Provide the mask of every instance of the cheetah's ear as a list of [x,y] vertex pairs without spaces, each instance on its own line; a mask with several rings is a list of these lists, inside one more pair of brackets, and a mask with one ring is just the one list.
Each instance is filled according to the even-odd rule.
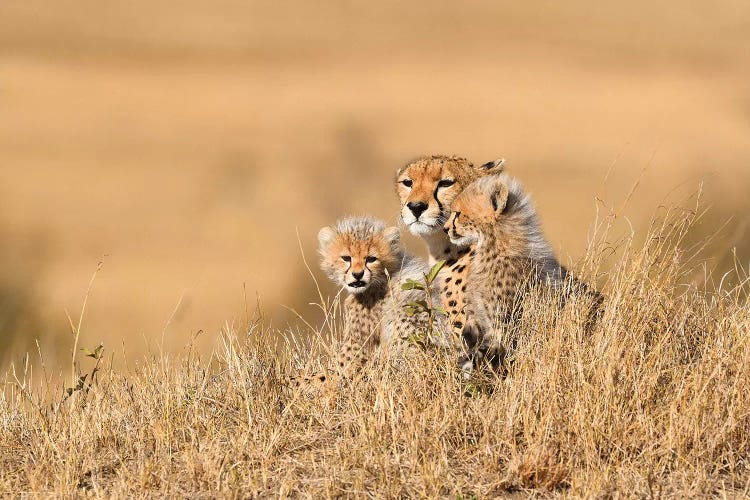
[[326,226],[321,229],[318,234],[318,238],[319,244],[321,248],[325,248],[329,246],[335,239],[336,233],[330,226]]
[[506,160],[503,158],[499,158],[492,161],[483,164],[478,168],[487,173],[500,173],[504,171],[506,164]]
[[504,212],[507,206],[509,194],[508,186],[498,178],[493,184],[490,194],[490,199],[494,212],[498,216]]
[[383,235],[385,239],[390,245],[394,250],[398,249],[400,245],[400,232],[398,227],[392,226],[393,227],[388,227],[383,231]]

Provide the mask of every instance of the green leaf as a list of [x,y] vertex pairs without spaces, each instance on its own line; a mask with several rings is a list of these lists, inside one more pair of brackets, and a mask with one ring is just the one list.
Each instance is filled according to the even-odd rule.
[[96,359],[101,359],[104,348],[103,344],[99,344],[95,349],[96,350],[92,351],[86,348],[81,348],[80,351],[84,352],[84,353],[86,357],[90,357]]
[[475,398],[480,396],[482,392],[481,388],[473,383],[470,383],[466,385],[465,390],[465,396]]
[[446,262],[445,260],[440,260],[433,265],[427,276],[427,284],[431,284],[435,279],[442,268],[445,266]]
[[408,336],[407,341],[410,343],[417,346],[422,347],[426,346],[426,340],[423,335],[416,334],[415,334]]
[[417,301],[408,303],[406,307],[408,307],[412,308],[416,310],[422,310],[426,311],[428,310],[428,306],[426,302],[421,300]]
[[425,286],[421,283],[418,282],[411,279],[409,279],[404,283],[402,284],[401,289],[406,291],[407,290],[412,290],[416,289],[421,290],[425,290]]

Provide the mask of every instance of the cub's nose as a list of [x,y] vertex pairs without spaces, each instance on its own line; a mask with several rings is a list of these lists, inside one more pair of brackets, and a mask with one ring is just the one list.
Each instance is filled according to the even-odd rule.
[[449,233],[450,229],[449,225],[447,224],[443,226],[443,230],[446,234]]
[[420,216],[428,207],[427,203],[423,202],[408,202],[407,206],[413,214],[415,218],[419,218]]
[[363,271],[357,272],[352,272],[352,276],[356,279],[354,280],[360,280],[363,278],[364,274],[364,269]]

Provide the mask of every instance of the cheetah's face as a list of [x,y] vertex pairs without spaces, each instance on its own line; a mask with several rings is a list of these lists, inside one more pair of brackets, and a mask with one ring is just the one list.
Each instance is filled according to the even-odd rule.
[[427,235],[440,231],[450,214],[452,204],[457,195],[473,180],[481,176],[502,171],[504,164],[504,160],[496,160],[475,168],[468,160],[454,157],[434,156],[417,160],[400,169],[397,174],[396,185],[401,205],[400,217],[411,233],[417,235]]
[[472,183],[455,199],[450,216],[443,228],[454,245],[465,246],[481,242],[483,235],[491,234],[493,228],[498,222],[506,208],[508,199],[508,187],[502,175],[495,175],[482,178]]
[[374,285],[381,285],[387,282],[389,273],[395,272],[400,264],[397,249],[400,245],[398,228],[394,227],[385,228],[381,231],[373,231],[365,239],[352,234],[336,232],[333,228],[325,227],[319,232],[320,252],[322,258],[321,267],[335,283],[343,287],[350,293],[357,294],[364,292]]

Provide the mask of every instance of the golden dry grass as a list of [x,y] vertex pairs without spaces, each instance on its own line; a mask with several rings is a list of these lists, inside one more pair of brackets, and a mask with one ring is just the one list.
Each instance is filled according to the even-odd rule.
[[[693,283],[702,263],[685,243],[696,212],[672,209],[654,220],[642,246],[630,238],[613,243],[604,218],[586,258],[576,267],[587,279],[597,274],[605,284],[606,310],[593,332],[585,334],[576,304],[560,312],[544,294],[528,296],[514,362],[507,378],[463,382],[449,353],[416,351],[380,357],[366,367],[365,376],[341,385],[313,400],[285,389],[280,380],[299,369],[321,366],[337,323],[336,315],[312,344],[276,343],[278,334],[259,318],[240,328],[227,328],[216,351],[206,359],[187,347],[181,355],[156,354],[116,367],[104,359],[94,383],[64,398],[64,385],[35,362],[8,375],[0,406],[0,492],[8,494],[128,496],[327,497],[414,497],[489,498],[501,495],[671,497],[704,496],[747,497],[750,487],[750,311],[747,282],[731,289],[720,284],[707,293]],[[75,376],[91,371],[96,361],[84,357]],[[614,250],[617,254],[610,265],[601,263]]]
[[[50,2],[0,1],[0,225],[0,253],[17,255],[16,262],[0,261],[11,272],[28,268],[13,281],[31,283],[43,327],[19,332],[11,342],[0,341],[0,364],[20,360],[38,338],[50,365],[58,363],[54,341],[67,342],[65,310],[76,316],[92,270],[105,255],[81,336],[85,346],[103,341],[111,349],[125,342],[129,356],[140,355],[163,337],[166,351],[179,352],[192,331],[217,332],[228,318],[243,316],[243,283],[252,299],[258,291],[266,313],[278,326],[293,318],[279,303],[305,308],[312,292],[299,260],[295,227],[310,254],[317,230],[342,215],[367,213],[395,222],[398,207],[392,184],[393,171],[417,155],[436,153],[461,154],[479,163],[502,156],[534,195],[550,239],[563,258],[581,256],[596,198],[621,200],[648,165],[629,218],[642,235],[654,207],[673,186],[706,178],[724,218],[738,211],[738,220],[750,221],[745,195],[750,161],[750,40],[748,0],[720,0],[687,5],[679,0],[612,2],[585,0],[524,2],[423,0],[391,2],[224,0],[128,0],[55,0]],[[207,334],[196,339],[196,349],[208,354],[214,339]],[[741,234],[722,249],[742,244]]]

